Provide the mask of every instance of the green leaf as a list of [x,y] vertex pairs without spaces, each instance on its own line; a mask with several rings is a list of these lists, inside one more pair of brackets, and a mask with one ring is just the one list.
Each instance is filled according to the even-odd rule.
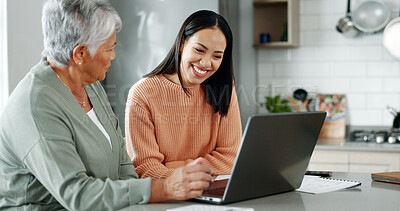
[[280,95],[276,95],[275,98],[275,102],[280,102]]
[[268,111],[272,113],[289,112],[291,112],[291,108],[288,105],[289,101],[286,99],[281,99],[281,95],[277,95],[273,97],[265,96],[265,100],[266,100],[265,106]]

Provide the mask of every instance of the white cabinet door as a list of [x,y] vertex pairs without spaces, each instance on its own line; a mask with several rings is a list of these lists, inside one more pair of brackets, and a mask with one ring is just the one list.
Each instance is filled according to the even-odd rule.
[[322,150],[315,150],[311,158],[308,170],[325,170],[345,172],[364,172],[369,173],[376,172],[393,171],[400,170],[400,152],[382,152],[360,151]]

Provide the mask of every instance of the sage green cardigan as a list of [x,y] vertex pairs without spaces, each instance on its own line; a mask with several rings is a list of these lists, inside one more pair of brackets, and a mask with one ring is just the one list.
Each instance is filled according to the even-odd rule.
[[107,139],[81,107],[72,94],[59,80],[52,69],[43,58],[25,77],[18,85],[11,95],[4,109],[0,115],[0,208],[13,208],[17,207],[21,210],[44,210],[64,208],[71,210],[115,210],[135,204],[147,203],[150,197],[151,179],[139,179],[124,146],[124,141],[118,124],[118,120],[111,108],[104,90],[99,82],[94,83],[85,87],[94,109],[100,121],[111,138],[112,149]]

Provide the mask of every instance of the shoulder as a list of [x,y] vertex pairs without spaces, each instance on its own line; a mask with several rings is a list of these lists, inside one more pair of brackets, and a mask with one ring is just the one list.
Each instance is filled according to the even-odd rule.
[[231,108],[233,107],[237,107],[239,106],[237,92],[235,86],[233,86],[232,89],[230,103],[229,107]]
[[28,150],[37,140],[44,137],[42,129],[44,127],[53,126],[52,121],[60,119],[61,114],[60,110],[65,106],[61,101],[63,95],[59,93],[51,79],[45,69],[36,66],[21,80],[10,96],[0,118],[0,122],[7,122],[9,126],[1,128],[7,128],[8,131],[16,132],[15,134],[11,134],[9,139],[16,143],[24,145],[24,150]]
[[237,101],[237,94],[236,87],[234,86],[232,87],[231,98],[232,98]]
[[68,100],[69,96],[68,95],[69,91],[59,80],[55,74],[52,68],[48,65],[46,61],[42,59],[39,64],[32,68],[29,75],[26,76],[30,79],[26,81],[28,85],[27,87],[23,88],[25,93],[29,96],[30,107],[32,115],[35,120],[36,124],[42,124],[42,120],[51,117],[51,118],[55,117],[59,119],[65,118],[65,112],[70,109],[70,105],[74,103]]
[[150,90],[153,88],[162,84],[162,78],[160,77],[164,77],[161,75],[156,75],[154,76],[143,78],[137,82],[132,86],[131,90],[138,90],[143,91]]
[[135,98],[144,98],[142,99],[148,98],[151,96],[153,96],[158,93],[162,92],[163,89],[165,89],[165,85],[163,81],[162,75],[156,75],[150,77],[144,78],[135,83],[131,88],[128,95],[128,99]]
[[[57,104],[58,100],[54,98],[58,98],[61,96],[53,78],[49,75],[51,74],[47,68],[40,65],[37,65],[22,79],[14,90],[10,97],[12,97],[17,105],[27,101],[29,102],[28,104],[33,108],[39,105],[46,106]],[[23,106],[28,106],[26,104]]]
[[47,63],[43,57],[40,62],[35,66],[31,70],[20,83],[16,89],[18,91],[17,93],[22,91],[23,93],[28,94],[33,107],[37,105],[45,105],[49,103],[56,104],[60,103],[58,99],[64,94],[60,90],[61,85],[57,83],[58,80],[53,70]]
[[[44,61],[40,61],[37,65],[32,68],[26,75],[17,85],[11,94],[9,98],[6,106],[12,111],[16,110],[33,112],[37,106],[42,106],[50,108],[54,108],[54,104],[57,104],[59,101],[55,99],[58,96],[62,96],[58,91],[56,85],[56,77],[49,66],[46,66]],[[53,78],[51,74],[54,74]]]

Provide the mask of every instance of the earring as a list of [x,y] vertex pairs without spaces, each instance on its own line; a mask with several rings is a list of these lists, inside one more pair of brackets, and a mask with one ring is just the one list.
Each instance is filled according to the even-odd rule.
[[80,62],[77,64],[81,65],[83,63]]

